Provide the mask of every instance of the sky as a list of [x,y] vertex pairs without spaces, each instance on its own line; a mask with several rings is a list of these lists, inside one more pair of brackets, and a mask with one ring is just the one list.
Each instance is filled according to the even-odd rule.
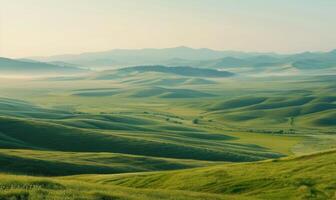
[[336,48],[336,0],[330,0],[0,0],[0,56],[15,58],[37,56],[45,56],[63,54],[73,54],[118,49],[165,48],[180,46],[186,46],[194,48],[208,48],[220,50],[290,53],[308,51],[328,51]]

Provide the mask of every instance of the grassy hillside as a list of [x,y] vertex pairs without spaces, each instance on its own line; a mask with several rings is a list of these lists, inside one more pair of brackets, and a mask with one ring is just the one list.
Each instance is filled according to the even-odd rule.
[[19,100],[8,98],[0,98],[0,116],[8,117],[16,117],[31,118],[35,118],[54,119],[65,118],[70,115],[71,115],[71,112],[63,110],[52,109],[48,108],[44,108],[33,104],[26,101]]
[[196,192],[191,192],[164,190],[149,190],[147,189],[143,190],[124,187],[95,184],[85,183],[87,182],[60,180],[56,179],[26,176],[17,176],[4,174],[0,174],[0,199],[9,200],[15,199],[16,200],[40,200],[47,199],[62,200],[66,199],[73,200],[83,199],[88,200],[132,200],[189,200],[231,200],[252,199],[242,196],[220,195]]
[[240,195],[247,195],[251,198],[272,199],[330,199],[335,198],[336,170],[335,166],[336,160],[336,150],[298,157],[261,162],[244,164],[227,164],[210,167],[186,170],[167,172],[128,174],[115,176],[111,175],[89,176],[78,176],[73,178],[88,181],[94,183],[124,186],[138,188],[164,189],[175,190],[194,191],[221,194]]
[[[329,121],[323,120],[323,116],[329,115],[335,113],[336,109],[336,104],[334,100],[335,96],[321,96],[323,97],[312,95],[298,95],[292,96],[292,95],[285,98],[275,96],[271,97],[263,96],[253,96],[241,98],[241,97],[214,104],[209,107],[209,111],[213,111],[209,115],[220,117],[226,120],[234,122],[240,122],[240,125],[252,126],[250,125],[258,126],[259,124],[263,124],[268,120],[268,125],[272,124],[279,125],[281,124],[288,129],[294,129],[301,126],[308,126],[321,127],[334,126],[336,122],[333,117],[328,117]],[[308,122],[307,119],[311,119]]]
[[45,178],[26,176],[18,176],[1,174],[0,185],[2,189],[0,195],[1,199],[79,199],[144,199],[148,200],[155,199],[246,199],[331,199],[335,197],[335,159],[336,150],[296,157],[273,160],[254,163],[238,164],[224,164],[213,166],[184,170],[161,172],[137,173],[113,175],[82,175],[54,178]]

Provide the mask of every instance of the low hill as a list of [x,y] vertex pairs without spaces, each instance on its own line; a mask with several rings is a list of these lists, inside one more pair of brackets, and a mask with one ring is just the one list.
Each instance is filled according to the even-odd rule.
[[215,95],[208,93],[203,92],[195,90],[187,89],[171,89],[160,87],[153,87],[151,88],[147,88],[140,90],[142,89],[137,90],[135,93],[131,94],[131,97],[139,97],[143,98],[148,97],[154,97],[156,96],[162,98],[196,98],[207,97],[211,97],[215,96]]
[[0,116],[7,117],[21,117],[34,118],[53,119],[57,119],[64,118],[72,114],[72,113],[67,111],[59,110],[44,108],[40,107],[25,101],[8,98],[0,98]]
[[76,67],[65,66],[61,66],[59,65],[46,63],[27,60],[17,60],[5,58],[0,58],[0,71],[3,76],[31,76],[52,75],[71,75],[83,73],[87,73],[89,71],[87,70]]
[[303,96],[298,94],[294,96],[290,95],[285,98],[277,96],[245,96],[222,101],[218,101],[208,106],[208,116],[209,116],[234,123],[239,123],[240,127],[247,126],[251,127],[252,126],[257,127],[262,125],[264,128],[274,126],[282,125],[284,128],[291,129],[306,127],[318,127],[323,128],[335,126],[336,122],[334,117],[336,110],[335,97],[331,95],[320,96]]
[[277,56],[273,55],[261,55],[248,57],[244,58],[234,57],[225,57],[218,59],[188,63],[194,66],[206,67],[220,69],[227,69],[234,72],[238,73],[253,74],[271,74],[287,75],[308,74],[315,75],[320,73],[323,74],[335,74],[336,64],[336,50],[328,52],[306,52],[297,54]]
[[[152,76],[151,73],[163,73],[161,74],[157,74],[156,79],[161,79],[163,74],[170,75],[179,76],[187,81],[185,77],[198,78],[199,80],[195,82],[200,82],[201,78],[224,78],[234,76],[234,74],[230,72],[226,71],[221,71],[214,69],[198,68],[185,66],[175,67],[171,67],[159,65],[154,65],[152,66],[139,66],[122,68],[117,70],[108,70],[97,73],[91,77],[97,80],[116,80],[128,78],[131,76],[137,76],[148,73],[149,76]],[[202,81],[202,85],[205,82],[210,83],[207,81]],[[171,77],[176,78],[177,77]]]
[[141,66],[131,67],[119,69],[120,72],[143,72],[156,72],[174,74],[183,76],[202,77],[211,77],[215,78],[222,77],[228,77],[233,76],[233,73],[225,71],[220,71],[212,69],[197,68],[191,67],[187,67],[183,66],[179,67],[170,67],[158,65],[154,66]]

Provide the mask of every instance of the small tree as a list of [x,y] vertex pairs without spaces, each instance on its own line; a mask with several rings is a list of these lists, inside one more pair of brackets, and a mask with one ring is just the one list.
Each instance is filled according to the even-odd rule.
[[195,118],[195,120],[194,118],[192,122],[194,123],[192,124],[198,124],[199,123],[199,119]]
[[290,117],[290,125],[293,126],[294,126],[294,117]]

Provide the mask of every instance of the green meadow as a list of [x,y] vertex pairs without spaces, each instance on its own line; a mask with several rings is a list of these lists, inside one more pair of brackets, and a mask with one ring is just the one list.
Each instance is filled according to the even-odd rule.
[[[131,68],[90,73],[86,75],[21,79],[4,78],[0,82],[0,199],[78,199],[117,200],[160,199],[178,200],[199,199],[205,200],[220,199],[336,199],[336,154],[336,86],[333,75],[267,76],[254,76],[235,75],[185,68],[171,71],[161,67],[157,68],[142,69]],[[191,70],[190,74],[186,74],[185,70]]]

